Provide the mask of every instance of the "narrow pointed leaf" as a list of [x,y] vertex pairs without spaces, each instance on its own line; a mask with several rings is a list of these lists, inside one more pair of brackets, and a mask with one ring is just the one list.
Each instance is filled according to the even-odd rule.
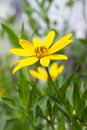
[[87,100],[87,89],[86,89],[82,96],[83,100]]
[[79,99],[81,100],[78,102],[76,113],[77,117],[80,117],[84,109],[85,105],[85,101],[83,99]]
[[77,109],[78,104],[80,101],[80,95],[78,87],[78,85],[75,81],[74,85],[73,94],[73,104],[75,109]]
[[10,107],[11,108],[15,110],[19,110],[19,109],[17,105],[14,101],[13,99],[5,97],[1,97],[1,100],[0,101],[4,103]]
[[87,105],[83,110],[81,117],[82,121],[87,124]]
[[85,101],[80,97],[80,92],[79,87],[77,81],[74,83],[73,94],[73,106],[76,112],[76,114],[78,117],[82,115],[81,114],[83,110],[85,105]]
[[58,101],[55,97],[48,95],[50,99],[54,101],[57,106],[58,110],[62,113],[67,117],[68,117],[68,116],[64,108]]
[[65,120],[64,116],[61,116],[60,120],[58,124],[58,130],[66,130],[65,125]]
[[6,122],[6,116],[4,115],[2,116],[0,116],[0,130],[4,130]]
[[79,124],[78,124],[76,120],[74,120],[72,126],[72,130],[82,130],[82,129]]
[[45,115],[45,110],[46,112],[48,105],[47,107],[47,103],[49,98],[47,95],[42,96],[34,105],[33,108],[33,115],[35,120],[36,118],[36,117],[40,116]]
[[19,47],[19,39],[17,35],[12,29],[12,28],[3,23],[1,24],[4,31],[8,34],[9,38],[10,39],[12,44],[17,47]]
[[63,98],[65,97],[65,94],[68,87],[73,78],[76,71],[77,71],[78,67],[77,67],[68,78],[60,88],[59,90]]
[[19,96],[22,102],[25,107],[28,107],[30,99],[29,96],[30,98],[29,91],[30,91],[29,88],[29,84],[27,80],[26,80],[24,75],[21,69],[19,75],[18,88]]
[[28,37],[25,31],[24,24],[25,23],[22,23],[21,34],[21,39],[25,39],[28,40]]

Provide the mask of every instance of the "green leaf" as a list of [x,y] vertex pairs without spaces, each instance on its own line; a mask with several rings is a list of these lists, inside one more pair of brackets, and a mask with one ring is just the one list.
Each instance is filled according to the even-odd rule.
[[39,105],[36,105],[35,114],[36,118],[44,115],[44,114]]
[[[30,92],[30,104],[29,104],[29,108],[32,108],[33,105],[37,100],[38,99],[38,95],[39,95],[39,97],[42,95],[40,94],[40,90],[38,91],[39,88],[37,89],[36,84],[34,84]],[[39,86],[38,86],[39,87]],[[40,86],[41,87],[41,86]]]
[[4,130],[6,122],[6,116],[4,115],[2,116],[0,116],[0,130]]
[[27,80],[26,80],[24,75],[22,71],[23,70],[20,70],[18,84],[18,90],[20,98],[22,102],[25,107],[28,107],[30,100],[30,96],[29,92],[30,92],[29,88],[29,84]]
[[76,71],[77,71],[78,67],[76,67],[76,68],[68,78],[60,88],[59,90],[61,94],[62,97],[65,98],[66,91],[69,85],[73,78]]
[[73,120],[72,129],[73,130],[82,130],[82,129],[79,124],[78,124],[76,120]]
[[15,20],[16,16],[16,14],[15,14],[11,16],[6,19],[5,20],[6,23],[9,24],[13,24]]
[[45,111],[46,111],[48,106],[47,105],[48,99],[49,99],[47,95],[42,96],[34,105],[33,108],[33,115],[35,120],[36,118],[36,117],[40,116],[45,115]]
[[54,102],[57,106],[58,110],[62,113],[67,117],[68,117],[68,116],[64,108],[63,107],[58,101],[55,97],[48,95],[50,98],[50,99],[54,101]]
[[[76,38],[74,43],[76,43],[72,45],[73,53],[73,55],[76,59],[78,64],[79,63],[81,66],[81,62],[82,64],[85,59],[85,52],[86,54],[85,50],[85,46],[77,39]],[[77,52],[77,50],[78,50],[78,51]],[[81,53],[78,53],[79,52]]]
[[76,82],[74,83],[73,96],[73,101],[74,109],[76,110],[79,102],[80,100],[80,96],[78,86]]
[[78,102],[76,113],[77,117],[81,116],[83,110],[85,106],[85,101],[83,99],[79,99],[81,100]]
[[27,15],[31,15],[32,13],[36,11],[33,7],[31,7],[30,3],[27,1],[26,0],[23,4],[23,8],[25,12]]
[[17,105],[13,100],[13,99],[5,97],[1,97],[1,100],[0,101],[4,103],[10,107],[11,108],[15,110],[19,110],[18,106]]
[[81,117],[81,118],[84,123],[87,123],[87,105],[83,110]]
[[65,125],[65,120],[64,116],[61,116],[60,120],[58,124],[58,130],[66,130]]
[[87,89],[86,89],[82,96],[83,101],[84,100],[87,100]]
[[28,37],[25,31],[24,24],[25,23],[22,23],[21,34],[21,39],[25,39],[28,40]]
[[76,115],[77,117],[81,116],[81,114],[84,108],[85,104],[85,102],[80,96],[79,86],[78,86],[77,82],[74,83],[73,94],[73,102],[74,110],[76,111]]
[[44,113],[46,111],[47,107],[47,103],[48,99],[49,99],[47,95],[43,95],[45,96],[42,96],[39,100],[37,104],[38,104],[43,112]]
[[71,118],[73,109],[72,104],[71,106],[70,102],[68,98],[66,98],[66,102],[65,106],[69,119]]
[[66,97],[70,104],[73,105],[73,101],[72,99],[73,95],[72,97],[73,93],[73,90],[72,89],[68,89],[66,92]]
[[87,44],[87,39],[77,39],[83,44]]
[[12,28],[3,23],[1,24],[4,31],[8,34],[9,38],[10,39],[12,44],[17,47],[19,47],[19,39],[17,35],[12,29]]
[[44,10],[45,1],[43,0],[40,2],[37,0],[36,0],[38,5],[41,9],[42,10]]
[[74,0],[69,0],[66,5],[70,7],[72,7],[74,3]]

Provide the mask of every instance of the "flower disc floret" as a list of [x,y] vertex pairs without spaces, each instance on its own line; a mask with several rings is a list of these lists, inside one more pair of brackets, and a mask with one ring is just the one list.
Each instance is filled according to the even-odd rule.
[[35,50],[35,56],[38,58],[40,58],[48,55],[48,49],[44,46],[40,46],[42,47],[37,47]]

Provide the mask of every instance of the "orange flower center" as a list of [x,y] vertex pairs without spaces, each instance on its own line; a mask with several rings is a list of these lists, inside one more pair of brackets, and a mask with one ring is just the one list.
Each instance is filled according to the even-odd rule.
[[48,55],[48,49],[46,47],[42,46],[41,47],[37,47],[35,50],[35,56],[38,58],[44,57],[44,56]]

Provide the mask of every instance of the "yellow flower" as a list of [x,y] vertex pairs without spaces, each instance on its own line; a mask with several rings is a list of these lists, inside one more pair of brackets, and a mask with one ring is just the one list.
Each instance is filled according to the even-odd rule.
[[29,56],[24,59],[21,59],[16,61],[12,63],[12,65],[16,63],[18,63],[18,65],[13,69],[13,73],[14,73],[20,69],[21,68],[25,66],[28,66],[33,64],[40,60],[40,64],[46,67],[49,65],[51,59],[52,60],[66,60],[68,59],[66,55],[58,54],[56,54],[56,52],[62,49],[66,46],[72,42],[72,40],[70,39],[72,35],[71,33],[69,34],[68,34],[59,40],[54,44],[52,45],[55,35],[55,33],[56,32],[52,31],[48,33],[44,41],[44,43],[42,43],[42,41],[38,38],[37,37],[33,39],[33,44],[28,41],[24,40],[25,39],[21,39],[19,40],[19,44],[20,44],[22,48],[16,48],[10,49],[10,52],[16,55],[21,56]]
[[[59,74],[64,70],[64,65],[61,65],[59,68],[57,63],[54,63],[50,66],[49,71],[50,75],[53,81],[54,81]],[[39,79],[46,81],[48,80],[48,75],[46,71],[40,67],[37,67],[37,71],[31,70],[29,70],[29,73],[33,76]]]

